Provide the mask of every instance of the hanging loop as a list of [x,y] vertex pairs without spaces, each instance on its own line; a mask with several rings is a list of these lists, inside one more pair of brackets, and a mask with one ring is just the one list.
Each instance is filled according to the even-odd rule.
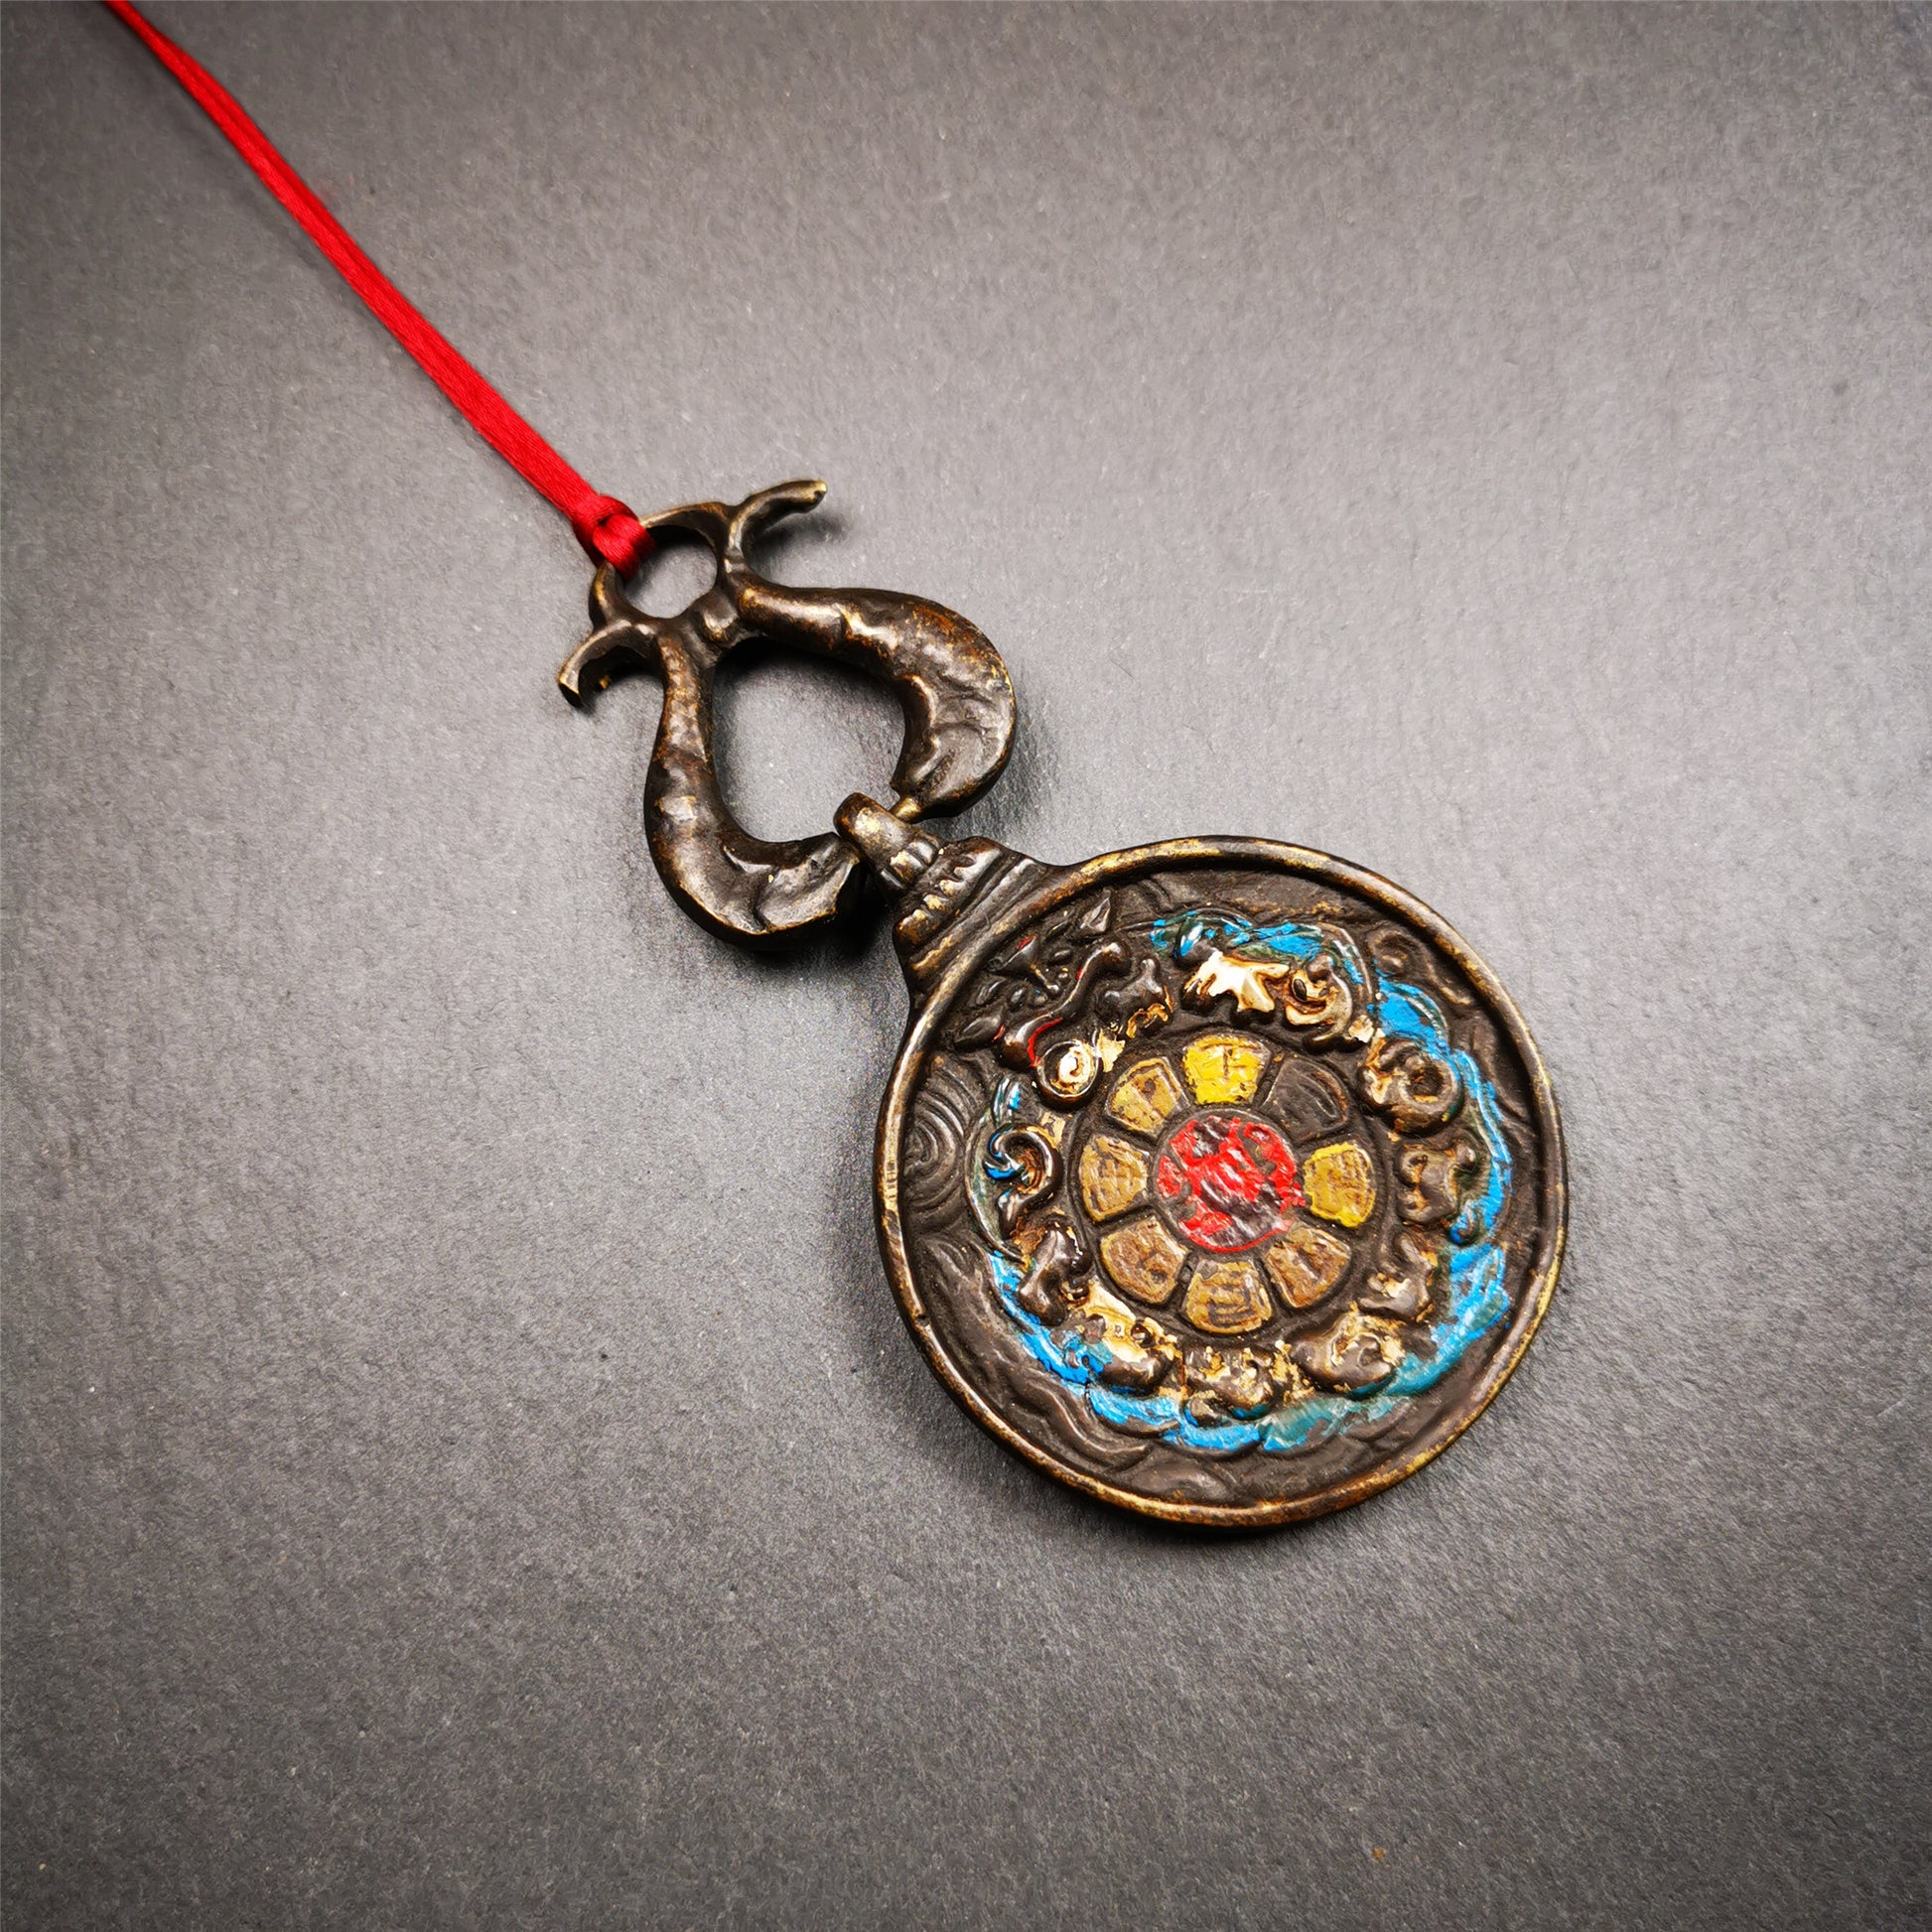
[[716,773],[713,693],[717,665],[736,647],[756,637],[846,662],[891,683],[904,712],[905,734],[895,776],[897,816],[909,819],[959,810],[984,792],[1005,766],[1015,723],[1014,689],[1000,655],[977,627],[951,611],[919,598],[891,592],[789,587],[768,582],[750,567],[745,551],[770,524],[817,505],[826,491],[820,481],[776,484],[735,505],[700,501],[646,519],[645,531],[678,530],[696,537],[711,549],[718,569],[714,583],[674,618],[653,618],[635,609],[619,571],[607,563],[595,574],[590,597],[593,630],[557,673],[564,694],[580,705],[623,668],[638,666],[662,677],[665,698],[644,791],[647,838],[656,867],[678,903],[712,931],[753,944],[777,944],[824,927],[848,903],[864,865],[857,849],[835,833],[781,842],[759,841],[742,828],[723,799]]

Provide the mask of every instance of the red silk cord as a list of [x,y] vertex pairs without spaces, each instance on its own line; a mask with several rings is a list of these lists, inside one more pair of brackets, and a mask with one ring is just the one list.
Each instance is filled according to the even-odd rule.
[[568,519],[580,543],[592,557],[630,575],[651,547],[651,537],[626,504],[596,491],[482,376],[398,290],[288,164],[231,95],[200,64],[160,32],[127,0],[102,2],[132,30],[200,105],[359,297],[483,439]]

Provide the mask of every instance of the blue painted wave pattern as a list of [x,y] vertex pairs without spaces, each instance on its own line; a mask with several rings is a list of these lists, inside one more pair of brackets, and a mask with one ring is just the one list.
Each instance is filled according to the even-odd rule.
[[[1380,1032],[1393,1040],[1411,1041],[1453,1067],[1463,1083],[1465,1121],[1483,1144],[1484,1172],[1481,1183],[1449,1225],[1442,1313],[1427,1326],[1431,1352],[1405,1351],[1394,1376],[1368,1397],[1309,1393],[1251,1421],[1199,1422],[1170,1393],[1137,1394],[1106,1386],[1100,1378],[1110,1359],[1105,1345],[1070,1327],[1050,1327],[1023,1309],[1015,1298],[1026,1273],[1016,1258],[996,1248],[989,1252],[993,1282],[1003,1308],[1030,1351],[1057,1380],[1082,1390],[1095,1417],[1117,1428],[1209,1454],[1229,1454],[1255,1448],[1284,1454],[1308,1450],[1346,1431],[1380,1423],[1447,1376],[1509,1311],[1504,1253],[1494,1233],[1508,1201],[1513,1170],[1493,1085],[1472,1056],[1453,1045],[1441,1006],[1426,989],[1375,974],[1347,934],[1296,920],[1259,926],[1233,915],[1195,912],[1158,921],[1153,933],[1155,945],[1184,963],[1209,946],[1250,963],[1306,964],[1324,952]],[[1017,1088],[996,1095],[995,1110],[1014,1107]]]

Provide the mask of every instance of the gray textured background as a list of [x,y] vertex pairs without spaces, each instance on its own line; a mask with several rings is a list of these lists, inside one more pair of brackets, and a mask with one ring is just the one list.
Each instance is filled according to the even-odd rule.
[[[1024,705],[1012,775],[969,824],[1052,858],[1190,831],[1257,831],[1323,846],[1392,875],[1447,911],[1512,986],[1550,1057],[1573,1143],[1573,1261],[1539,1343],[1489,1416],[1438,1464],[1381,1500],[1300,1532],[1207,1543],[1108,1515],[1009,1458],[950,1406],[900,1327],[871,1244],[868,1144],[903,1009],[880,942],[776,964],[741,958],[674,913],[637,833],[648,684],[573,715],[550,680],[579,631],[586,571],[563,525],[468,435],[130,38],[97,12],[6,9],[6,1898],[13,1925],[1898,1926],[1927,1913],[1927,612],[1932,603],[1932,18],[1923,12],[1015,12],[163,7],[373,252],[583,470],[643,507],[821,473],[835,513],[780,557],[793,576],[914,589],[965,610],[1007,650]],[[892,763],[894,707],[862,683],[772,662],[733,691],[733,782],[755,829],[800,833]]]

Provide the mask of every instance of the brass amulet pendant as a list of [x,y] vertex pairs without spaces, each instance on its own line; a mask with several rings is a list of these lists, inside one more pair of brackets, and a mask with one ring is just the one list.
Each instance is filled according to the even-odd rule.
[[[1079,1490],[1144,1514],[1202,1526],[1260,1526],[1314,1516],[1360,1500],[1416,1471],[1479,1415],[1526,1349],[1554,1290],[1567,1215],[1562,1132],[1546,1069],[1521,1018],[1494,976],[1438,914],[1377,875],[1308,849],[1253,838],[1186,838],[1053,867],[978,837],[941,844],[917,823],[978,798],[1006,764],[1016,710],[1001,657],[966,619],[908,595],[773,585],[749,567],[745,550],[774,520],[818,503],[823,484],[795,482],[730,505],[690,504],[648,521],[707,543],[718,565],[714,585],[673,619],[645,616],[608,565],[592,585],[593,631],[558,674],[573,701],[632,665],[660,675],[665,699],[645,790],[652,858],[677,901],[717,933],[767,946],[820,929],[851,905],[869,869],[889,890],[912,1013],[880,1112],[875,1173],[879,1241],[900,1310],[936,1374],[971,1416],[1007,1446]],[[723,656],[754,636],[843,659],[892,682],[907,720],[893,810],[854,795],[821,837],[770,844],[747,835],[722,801],[713,759],[711,681]]]

